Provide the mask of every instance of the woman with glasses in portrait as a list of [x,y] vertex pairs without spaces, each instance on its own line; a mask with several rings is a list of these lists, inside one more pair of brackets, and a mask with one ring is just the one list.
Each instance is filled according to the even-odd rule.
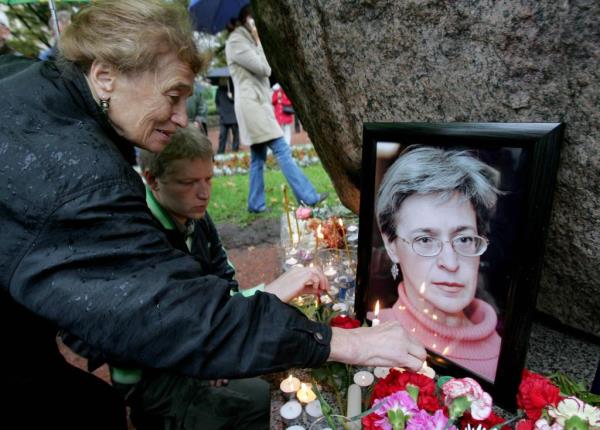
[[466,152],[413,145],[406,149],[386,172],[378,192],[376,207],[376,215],[387,253],[392,263],[391,271],[398,284],[398,299],[392,308],[383,309],[379,317],[381,321],[397,320],[430,350],[490,380],[494,380],[501,341],[496,329],[497,321],[496,311],[491,305],[475,297],[478,283],[480,257],[488,248],[487,225],[498,199],[499,172]]

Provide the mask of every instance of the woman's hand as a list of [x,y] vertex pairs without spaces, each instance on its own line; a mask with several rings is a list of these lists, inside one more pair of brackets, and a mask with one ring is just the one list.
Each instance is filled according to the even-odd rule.
[[255,41],[257,45],[260,45],[260,40],[255,23],[254,19],[250,16],[246,21],[245,25],[248,30],[251,34]]
[[330,361],[336,361],[354,365],[392,367],[402,367],[417,371],[422,367],[423,361],[427,358],[426,350],[420,342],[410,336],[397,321],[388,321],[376,327],[363,327],[355,329],[348,329],[332,328],[333,333],[331,343]]
[[303,294],[318,294],[326,290],[329,286],[328,281],[321,269],[314,267],[305,267],[301,268],[293,268],[279,277],[265,288],[265,291],[275,295],[285,303],[296,297]]

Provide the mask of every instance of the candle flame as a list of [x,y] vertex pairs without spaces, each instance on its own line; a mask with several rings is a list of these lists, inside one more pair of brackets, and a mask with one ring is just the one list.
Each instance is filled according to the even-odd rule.
[[379,300],[377,300],[374,311],[374,315],[376,319],[378,316],[380,307]]
[[317,236],[319,239],[323,239],[324,237],[324,235],[322,233],[322,227],[320,224],[317,229]]
[[300,390],[302,391],[306,391],[307,389],[307,387],[305,383],[301,383],[301,387]]
[[340,217],[340,219],[338,219],[338,223],[342,228],[344,224],[343,225],[343,221]]
[[450,349],[449,346],[446,346],[443,351],[442,354],[443,355],[447,355]]
[[287,379],[287,380],[291,385],[292,381],[292,376],[291,373]]

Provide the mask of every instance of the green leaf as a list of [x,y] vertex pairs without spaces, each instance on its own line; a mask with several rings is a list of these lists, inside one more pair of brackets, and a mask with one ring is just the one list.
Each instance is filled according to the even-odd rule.
[[418,397],[419,391],[419,387],[411,384],[407,384],[406,386],[406,390],[410,396],[415,402],[416,404]]
[[455,420],[463,415],[465,411],[469,409],[471,405],[471,403],[466,396],[461,396],[454,399],[448,408],[448,411],[451,419]]
[[567,419],[565,423],[564,430],[587,430],[589,429],[589,425],[587,421],[582,419],[578,416],[575,415]]

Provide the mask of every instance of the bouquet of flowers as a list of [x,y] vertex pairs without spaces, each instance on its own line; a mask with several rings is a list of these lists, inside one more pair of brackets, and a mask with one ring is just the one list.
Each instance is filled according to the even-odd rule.
[[[600,397],[587,392],[584,387],[562,374],[553,375],[550,379],[529,371],[524,371],[517,398],[519,410],[516,416],[506,421],[492,411],[492,397],[483,390],[475,380],[468,378],[439,377],[436,381],[424,375],[392,369],[387,377],[378,381],[374,387],[371,402],[372,407],[362,421],[365,430],[509,430],[514,423],[517,430],[600,430],[600,410],[597,406]],[[589,403],[580,399],[585,398]]]

